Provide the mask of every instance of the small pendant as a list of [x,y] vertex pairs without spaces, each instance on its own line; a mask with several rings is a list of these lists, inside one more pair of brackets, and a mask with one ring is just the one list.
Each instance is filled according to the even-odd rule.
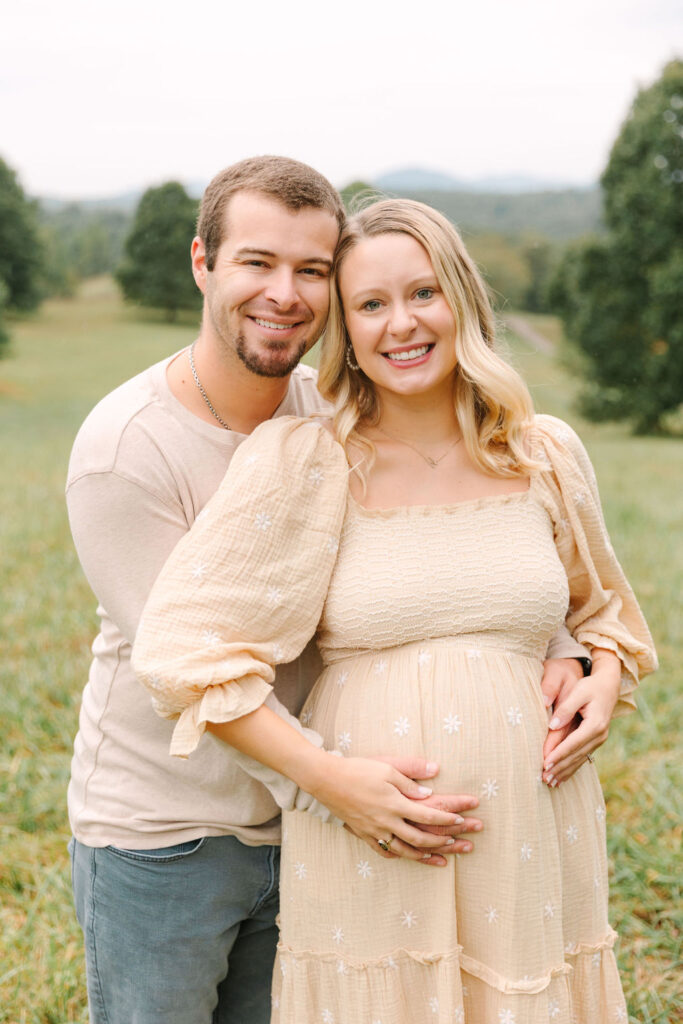
[[428,456],[424,456],[429,465],[433,469],[437,467],[440,460],[435,460],[432,458]]

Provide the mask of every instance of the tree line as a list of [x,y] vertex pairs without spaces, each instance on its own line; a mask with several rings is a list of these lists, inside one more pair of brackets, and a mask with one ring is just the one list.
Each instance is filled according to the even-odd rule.
[[[661,430],[667,413],[677,410],[683,401],[683,80],[683,60],[673,60],[652,87],[639,91],[615,142],[601,180],[602,226],[598,230],[594,196],[574,197],[576,217],[590,217],[596,229],[588,237],[566,244],[567,225],[556,229],[554,238],[528,228],[507,234],[470,229],[463,197],[416,193],[411,195],[439,208],[459,224],[467,244],[486,277],[496,306],[560,314],[568,338],[583,358],[585,382],[580,402],[583,413],[594,420],[629,420],[640,433]],[[113,271],[127,300],[162,310],[172,320],[180,309],[200,309],[200,297],[189,272],[188,254],[195,227],[197,204],[177,181],[146,190],[133,216],[113,209],[86,210],[75,203],[52,212],[27,199],[13,171],[0,159],[0,348],[7,335],[2,312],[25,312],[35,308],[46,294],[69,295],[80,278]],[[364,182],[353,182],[341,194],[351,208],[362,193],[372,191]],[[484,197],[482,209],[491,213],[507,197]],[[536,205],[556,203],[551,193]],[[520,216],[503,205],[503,216]]]

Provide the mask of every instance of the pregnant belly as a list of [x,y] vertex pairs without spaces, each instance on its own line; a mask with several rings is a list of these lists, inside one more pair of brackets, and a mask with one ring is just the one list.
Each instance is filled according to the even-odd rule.
[[440,763],[440,772],[433,788],[443,792],[468,792],[484,798],[506,778],[506,789],[517,775],[528,783],[530,775],[540,777],[543,745],[547,732],[548,714],[541,695],[542,664],[538,659],[500,650],[440,641],[407,646],[348,659],[327,668],[317,682],[301,718],[323,735],[326,747],[350,756],[395,755],[418,755]]

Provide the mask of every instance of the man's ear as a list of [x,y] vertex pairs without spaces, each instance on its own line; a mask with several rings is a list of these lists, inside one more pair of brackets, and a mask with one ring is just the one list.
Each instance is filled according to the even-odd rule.
[[199,236],[195,236],[192,242],[191,249],[191,259],[193,276],[199,290],[205,295],[206,283],[208,271],[206,267],[205,252],[205,246],[203,241]]

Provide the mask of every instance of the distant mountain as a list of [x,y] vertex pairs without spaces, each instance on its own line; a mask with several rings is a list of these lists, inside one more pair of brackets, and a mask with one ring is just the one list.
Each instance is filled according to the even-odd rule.
[[511,174],[470,179],[459,179],[444,173],[420,167],[407,167],[386,172],[376,177],[372,183],[379,190],[393,192],[420,191],[441,192],[494,193],[507,195],[533,192],[560,191],[581,187],[569,182],[565,183],[552,182],[522,174]]

